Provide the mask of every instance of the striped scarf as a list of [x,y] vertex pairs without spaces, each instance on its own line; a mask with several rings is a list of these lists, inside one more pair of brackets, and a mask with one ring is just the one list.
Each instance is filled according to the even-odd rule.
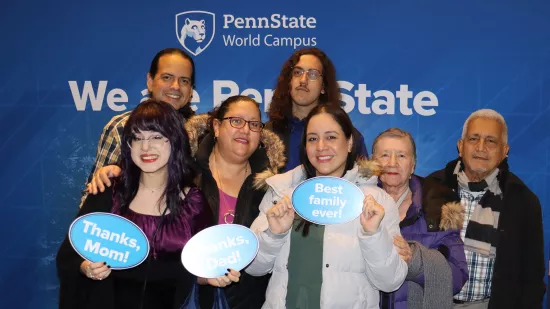
[[499,168],[497,168],[483,180],[479,182],[470,182],[463,169],[461,160],[458,160],[457,164],[454,170],[454,174],[457,175],[458,184],[461,190],[465,190],[471,192],[485,192],[479,203],[475,207],[473,213],[467,226],[464,242],[465,249],[494,259],[496,255],[496,248],[498,244],[498,226],[500,210],[502,206],[503,195],[499,183]]

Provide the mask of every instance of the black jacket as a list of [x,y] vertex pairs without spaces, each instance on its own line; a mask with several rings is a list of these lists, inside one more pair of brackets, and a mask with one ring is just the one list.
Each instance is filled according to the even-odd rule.
[[[238,194],[236,205],[234,223],[249,227],[259,214],[259,206],[265,193],[265,187],[261,188],[254,183],[257,175],[274,174],[284,162],[282,143],[275,134],[267,130],[263,130],[261,134],[261,147],[254,152],[249,159],[251,173],[245,180]],[[213,213],[212,224],[217,224],[219,209],[219,188],[211,173],[209,165],[209,158],[215,144],[213,133],[208,130],[208,116],[200,115],[190,119],[185,125],[190,137],[190,143],[200,174],[197,180],[197,185],[205,195]],[[239,283],[233,283],[224,289],[229,304],[232,309],[248,309],[261,308],[265,300],[265,294],[271,275],[259,277],[254,277],[241,270],[241,277]],[[214,290],[209,286],[201,286],[199,293],[201,308],[206,309],[212,308]]]
[[[540,203],[537,197],[518,177],[508,170],[508,165],[505,159],[500,165],[499,184],[504,196],[498,224],[499,238],[493,272],[492,286],[489,309],[519,309],[542,308],[542,303],[546,287],[544,283],[545,269],[542,218]],[[458,184],[456,175],[452,175],[458,159],[447,164],[445,169],[432,173],[428,178],[445,185],[454,190],[458,196]]]
[[[56,260],[57,271],[60,284],[59,309],[130,309],[138,308],[143,301],[143,309],[177,309],[182,305],[196,280],[196,277],[189,273],[183,266],[181,262],[181,250],[174,252],[158,252],[157,258],[153,260],[151,252],[143,263],[136,267],[123,270],[115,270],[106,278],[100,281],[87,278],[80,271],[80,266],[84,259],[73,249],[67,236],[57,253]],[[88,196],[78,213],[77,217],[94,212],[105,212],[110,213],[113,205],[113,188],[109,187],[102,193]],[[205,210],[190,219],[193,234],[208,226],[207,218],[212,215],[209,209]],[[194,188],[192,193],[200,195],[200,200],[205,200],[200,191]],[[146,293],[142,294],[145,278],[147,278]],[[117,302],[124,301],[124,305]]]

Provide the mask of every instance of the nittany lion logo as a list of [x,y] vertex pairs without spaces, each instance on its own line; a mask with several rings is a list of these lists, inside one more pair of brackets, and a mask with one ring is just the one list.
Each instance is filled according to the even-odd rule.
[[209,46],[213,39],[215,32],[215,14],[204,11],[189,11],[176,14],[176,34],[181,45],[190,53],[195,56],[199,55],[202,52]]

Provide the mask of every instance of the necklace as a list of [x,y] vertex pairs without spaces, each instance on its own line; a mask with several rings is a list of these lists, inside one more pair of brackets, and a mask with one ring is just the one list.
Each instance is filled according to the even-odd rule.
[[[213,161],[219,183],[221,194],[219,194],[221,199],[220,202],[224,204],[222,205],[229,206],[229,204],[226,199],[225,196],[226,193],[223,189],[223,183],[219,173],[219,169],[217,161],[216,150],[214,150],[213,155]],[[232,224],[234,221],[235,215],[233,210],[229,210],[224,214],[223,218],[225,223],[228,224]],[[245,170],[244,175],[245,179],[248,173],[248,161],[246,165],[245,166]]]
[[150,193],[154,193],[161,189],[165,188],[166,186],[166,184],[163,185],[159,187],[155,188],[148,187],[148,186],[143,183],[141,179],[140,180],[140,184],[146,189],[150,191],[152,192]]
[[[140,183],[143,187],[145,192],[150,192],[151,195],[155,194],[158,192],[162,192],[166,186],[166,184],[163,185],[159,187],[153,188],[149,187],[143,183],[143,182],[140,178]],[[167,209],[166,201],[165,197],[162,202],[159,198],[158,203],[157,201],[159,214],[161,214],[164,208],[165,213]]]

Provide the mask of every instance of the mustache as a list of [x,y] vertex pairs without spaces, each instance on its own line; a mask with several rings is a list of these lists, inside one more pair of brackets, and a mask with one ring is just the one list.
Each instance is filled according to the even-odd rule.
[[471,156],[474,158],[479,158],[487,160],[488,158],[488,156],[486,154],[482,153],[475,153]]

